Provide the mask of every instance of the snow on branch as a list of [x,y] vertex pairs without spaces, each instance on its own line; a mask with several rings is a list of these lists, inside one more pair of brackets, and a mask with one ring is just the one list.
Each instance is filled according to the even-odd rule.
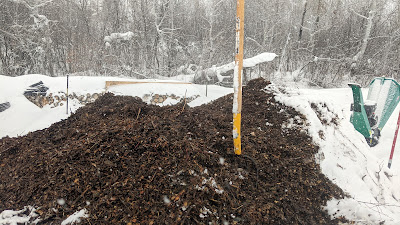
[[34,1],[37,3],[33,5],[29,4],[26,0],[9,0],[17,4],[22,4],[27,8],[32,11],[45,6],[48,4],[52,3],[53,1],[54,0]]
[[0,33],[4,33],[2,34],[9,36],[11,38],[18,40],[18,38],[13,34],[4,30],[0,29]]
[[358,13],[353,9],[351,9],[352,12],[358,16],[365,19],[367,19],[369,18],[365,16]]
[[48,26],[49,22],[48,18],[46,16],[37,14],[38,15],[32,15],[32,16],[34,20],[35,25],[39,28],[42,28]]
[[107,36],[104,37],[104,42],[110,44],[113,42],[128,41],[130,41],[133,37],[137,36],[134,33],[129,31],[130,32],[122,33],[112,33],[111,35]]
[[[250,58],[244,59],[243,62],[243,66],[244,68],[253,67],[259,64],[267,62],[274,60],[277,55],[274,53],[265,52]],[[228,64],[226,64],[224,65],[216,68],[217,71],[221,73],[225,73],[226,72],[234,69],[235,63],[236,62],[232,62]]]

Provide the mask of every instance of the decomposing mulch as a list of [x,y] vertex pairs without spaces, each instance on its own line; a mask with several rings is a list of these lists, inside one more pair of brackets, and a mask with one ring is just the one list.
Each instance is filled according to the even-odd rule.
[[203,106],[191,108],[183,103],[174,106],[162,107],[146,104],[139,98],[117,96],[106,94],[93,103],[81,108],[67,119],[54,124],[48,128],[17,138],[4,138],[0,140],[0,211],[7,209],[19,209],[29,205],[37,207],[43,224],[58,224],[69,215],[83,208],[88,209],[89,218],[83,219],[82,224],[336,224],[338,220],[332,220],[322,207],[330,198],[342,198],[344,193],[323,175],[314,157],[318,149],[307,134],[305,117],[293,109],[275,101],[273,93],[262,90],[270,82],[260,79],[250,81],[243,91],[242,134],[242,145],[243,155],[237,157],[233,152],[232,127],[232,95],[228,95]]

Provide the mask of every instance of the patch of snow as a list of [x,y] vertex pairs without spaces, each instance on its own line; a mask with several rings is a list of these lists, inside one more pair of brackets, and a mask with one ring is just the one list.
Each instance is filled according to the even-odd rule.
[[220,165],[224,165],[225,161],[226,160],[222,157],[219,158],[219,163]]
[[273,126],[273,124],[268,122],[266,122],[266,126]]
[[180,102],[180,101],[175,99],[169,98],[168,98],[162,103],[160,104],[164,106],[170,105],[174,105]]
[[211,188],[218,194],[222,194],[224,191],[217,183],[213,177],[208,177],[210,178],[203,178],[201,185],[197,185],[196,184],[195,189],[201,191],[205,190],[207,186]]
[[[25,206],[24,209],[16,211],[12,210],[4,210],[4,211],[0,213],[0,224],[9,225],[13,225],[22,224],[20,223],[26,224],[32,222],[32,219],[36,218],[39,216],[36,212],[35,208],[31,206]],[[39,222],[39,219],[37,219],[33,222]]]
[[48,26],[49,22],[48,18],[44,15],[32,15],[32,16],[34,20],[34,22],[37,28],[42,28]]
[[265,52],[251,58],[245,59],[243,62],[243,67],[253,67],[261,63],[272,61],[274,60],[277,55],[274,53]]
[[163,202],[168,205],[172,202],[171,201],[168,197],[164,195],[163,198]]
[[135,37],[134,33],[129,31],[130,32],[122,33],[113,33],[108,36],[105,36],[104,38],[104,42],[107,43],[122,41],[128,41]]
[[66,219],[63,221],[62,221],[61,225],[76,224],[81,222],[81,218],[88,218],[89,216],[86,209],[81,209],[83,210],[78,211],[71,215]]
[[62,197],[61,199],[57,199],[57,203],[62,206],[65,204],[65,201]]
[[[400,177],[400,157],[395,156],[392,168],[388,169],[387,164],[396,123],[397,115],[400,109],[399,105],[388,122],[381,134],[380,143],[372,148],[368,146],[363,136],[355,130],[350,121],[350,105],[353,101],[351,88],[323,89],[295,89],[287,87],[284,94],[273,85],[267,87],[276,93],[275,99],[284,104],[291,106],[306,116],[309,123],[308,132],[312,137],[314,142],[320,146],[320,151],[317,155],[323,173],[352,197],[339,200],[333,199],[327,203],[326,209],[332,217],[345,216],[347,219],[365,224],[377,224],[383,222],[390,225],[400,224]],[[330,118],[332,113],[336,115],[339,125],[322,125],[316,114],[309,105],[314,102],[324,102],[332,112],[322,110],[323,117]],[[325,138],[320,138],[318,131],[323,131]],[[363,88],[363,92],[368,91]]]
[[284,122],[281,127],[283,128],[281,129],[291,129],[299,127],[299,125],[295,123],[295,122],[294,118],[289,118],[287,122],[286,120],[285,124]]
[[201,212],[199,216],[199,217],[203,219],[203,218],[208,217],[208,214],[212,214],[210,210],[205,207],[204,206],[201,210]]
[[[243,67],[245,68],[249,67],[253,67],[261,63],[270,62],[268,61],[273,61],[277,55],[274,53],[265,52],[263,53],[262,53],[253,57],[249,58],[243,60]],[[226,73],[227,71],[234,70],[235,64],[235,62],[231,62],[231,63],[226,64],[216,68],[215,71],[216,71],[220,74],[222,73]]]

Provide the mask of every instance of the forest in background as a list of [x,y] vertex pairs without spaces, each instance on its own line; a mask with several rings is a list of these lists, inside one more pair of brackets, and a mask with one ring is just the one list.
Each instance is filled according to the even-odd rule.
[[[10,76],[38,73],[53,76],[62,76],[66,74],[73,74],[118,76],[122,75],[140,78],[147,78],[157,76],[173,76],[228,63],[234,61],[236,1],[232,0],[0,0],[0,74]],[[352,79],[364,84],[374,76],[400,77],[400,1],[390,0],[247,0],[245,12],[245,59],[263,52],[273,52],[280,56],[268,65],[270,72],[276,74],[296,72],[299,76],[321,86],[329,86],[340,83],[344,80]]]

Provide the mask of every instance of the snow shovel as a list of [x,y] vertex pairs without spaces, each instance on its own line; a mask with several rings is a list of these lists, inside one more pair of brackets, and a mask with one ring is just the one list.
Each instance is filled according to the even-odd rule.
[[364,136],[368,144],[372,147],[378,144],[380,133],[396,107],[400,99],[400,86],[394,79],[382,77],[374,78],[369,85],[368,96],[364,103],[360,85],[356,84],[348,84],[352,89],[354,102],[351,106],[351,111],[353,111],[350,120],[356,130]]

